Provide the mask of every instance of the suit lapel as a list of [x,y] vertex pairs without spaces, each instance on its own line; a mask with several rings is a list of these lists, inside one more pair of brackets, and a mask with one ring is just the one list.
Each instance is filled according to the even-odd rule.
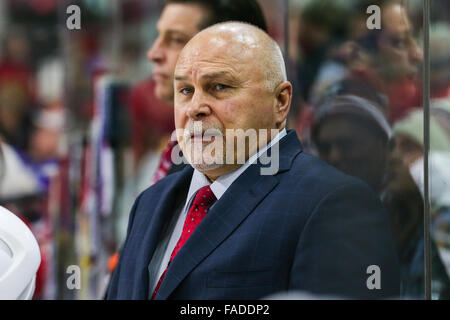
[[[193,268],[199,263],[233,232],[237,227],[250,213],[256,206],[276,185],[278,181],[275,177],[271,176],[262,177],[257,174],[259,170],[257,165],[252,165],[246,171],[235,183],[233,183],[227,191],[211,210],[199,225],[172,262],[158,292],[157,299],[166,299]],[[250,183],[252,186],[249,190]]]
[[138,228],[142,228],[144,236],[142,239],[136,240],[141,242],[140,253],[136,255],[137,258],[136,265],[139,269],[134,278],[134,298],[148,299],[148,266],[153,255],[162,232],[170,221],[180,200],[185,201],[187,192],[191,178],[193,170],[191,166],[186,166],[177,178],[172,181],[169,185],[165,186],[157,204],[151,203],[144,203],[139,206],[143,208],[155,208],[151,219],[148,224],[143,224]]
[[[261,164],[254,164],[249,167],[230,187],[202,221],[172,262],[158,292],[156,299],[167,299],[174,290],[189,273],[194,268],[227,238],[254,209],[276,186],[280,182],[276,176],[260,174]],[[278,173],[289,170],[293,159],[301,150],[301,145],[297,138],[292,136],[296,132],[291,131],[284,141],[280,142],[280,155],[281,153]]]

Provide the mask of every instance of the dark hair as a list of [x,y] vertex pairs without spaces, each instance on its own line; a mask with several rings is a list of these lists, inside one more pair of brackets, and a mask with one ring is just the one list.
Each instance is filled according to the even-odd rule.
[[267,24],[264,15],[260,6],[256,0],[167,0],[166,4],[176,3],[181,4],[196,4],[201,6],[210,12],[209,16],[204,18],[199,27],[200,30],[204,29],[212,25],[223,22],[232,21],[248,23],[253,25],[267,32]]
[[340,5],[333,0],[314,0],[304,7],[301,18],[308,22],[317,27],[321,27],[327,30],[332,36],[337,37],[346,37],[348,26],[348,19],[346,18],[348,15],[347,11],[344,6]]

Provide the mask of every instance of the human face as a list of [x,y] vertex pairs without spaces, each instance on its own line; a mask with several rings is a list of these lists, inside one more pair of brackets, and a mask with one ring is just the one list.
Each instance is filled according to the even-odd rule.
[[160,18],[157,24],[157,28],[159,35],[147,53],[147,58],[156,64],[153,70],[153,78],[155,82],[155,93],[156,97],[166,102],[173,103],[173,74],[178,56],[184,46],[194,35],[200,31],[199,26],[206,13],[204,8],[194,4],[168,4],[164,9]]
[[378,42],[380,71],[384,74],[386,78],[394,80],[399,76],[407,76],[411,77],[417,75],[419,65],[423,59],[423,55],[421,50],[414,39],[412,33],[412,27],[405,9],[401,4],[391,4],[386,5],[383,9],[383,28]]
[[371,186],[375,191],[380,191],[384,173],[384,164],[386,161],[386,145],[376,132],[368,129],[361,121],[354,117],[342,116],[336,116],[325,120],[321,125],[318,133],[316,142],[318,149],[320,158],[347,174],[360,178]]
[[[256,151],[257,145],[246,146],[245,150],[237,148],[236,139],[229,133],[236,133],[239,128],[244,132],[250,129],[254,129],[258,135],[260,129],[269,130],[267,142],[271,139],[270,129],[281,129],[287,115],[288,109],[283,113],[278,112],[280,104],[279,97],[280,88],[286,87],[289,94],[288,104],[290,104],[291,85],[287,82],[280,85],[275,90],[271,90],[267,87],[264,73],[260,64],[261,59],[254,50],[250,50],[245,46],[234,43],[226,36],[212,35],[205,33],[193,40],[183,51],[176,66],[174,86],[175,90],[175,125],[178,131],[188,132],[184,135],[178,135],[178,140],[183,153],[192,165],[212,180],[223,174],[230,172],[241,166],[237,162],[238,155],[245,153],[245,160]],[[231,158],[226,147],[227,141],[234,144],[233,164],[226,161],[221,165],[193,164],[192,160],[194,156],[190,146],[198,140],[204,145],[212,144],[213,139],[194,136],[194,123],[202,123],[202,134],[209,129],[214,129],[220,132],[223,143],[223,158]]]

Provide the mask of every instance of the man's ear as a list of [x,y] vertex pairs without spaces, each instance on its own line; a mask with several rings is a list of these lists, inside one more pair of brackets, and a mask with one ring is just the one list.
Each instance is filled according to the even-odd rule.
[[292,97],[292,85],[289,81],[285,81],[279,85],[275,90],[276,98],[275,112],[275,116],[277,128],[280,128],[285,121],[288,115],[290,108]]

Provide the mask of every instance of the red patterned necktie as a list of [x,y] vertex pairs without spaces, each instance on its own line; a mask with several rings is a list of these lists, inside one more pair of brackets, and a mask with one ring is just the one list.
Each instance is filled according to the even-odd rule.
[[153,183],[155,183],[166,176],[166,175],[173,163],[171,157],[172,149],[176,146],[178,142],[176,141],[169,141],[168,145],[166,147],[163,151],[161,155],[160,160],[157,171],[155,173],[153,177]]
[[175,247],[172,252],[168,265],[163,273],[160,278],[156,286],[153,294],[151,299],[154,299],[166,274],[171,262],[188,239],[198,225],[206,215],[209,207],[217,200],[214,194],[209,186],[204,186],[198,191],[194,200],[187,214],[183,228],[182,233]]

